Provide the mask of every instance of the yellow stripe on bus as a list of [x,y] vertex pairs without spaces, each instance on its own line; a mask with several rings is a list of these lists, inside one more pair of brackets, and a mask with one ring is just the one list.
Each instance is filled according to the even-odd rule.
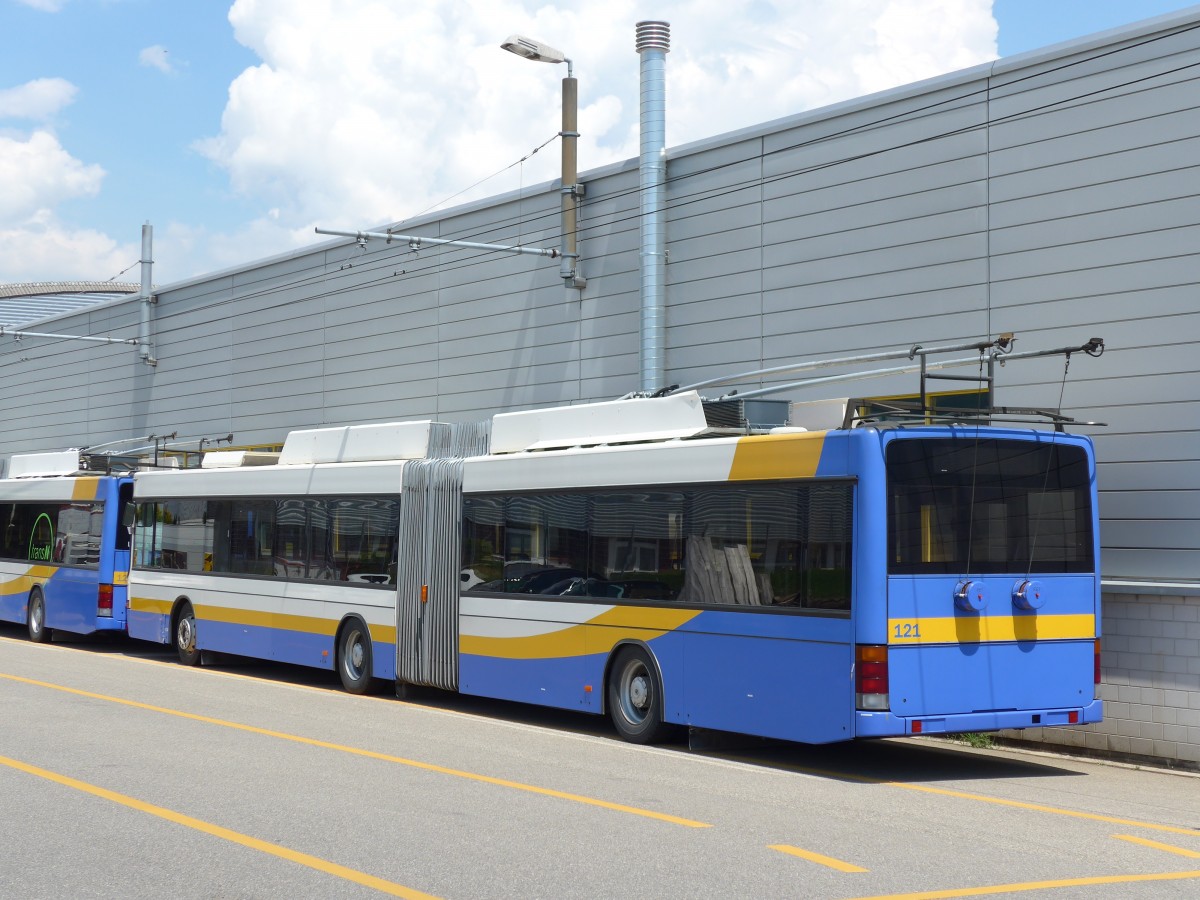
[[765,435],[742,438],[737,443],[729,476],[730,481],[763,480],[815,477],[825,439],[825,432],[815,432],[781,435]]
[[140,612],[151,613],[159,615],[169,615],[173,606],[173,602],[140,597],[130,597],[128,603],[128,607],[131,611]]
[[[193,608],[197,619],[236,625],[265,628],[334,637],[341,620],[214,606],[194,603]],[[166,616],[170,614],[175,602],[133,596],[128,603],[131,611],[150,613]],[[396,627],[370,624],[368,628],[374,641],[394,644],[396,639]]]
[[624,638],[651,640],[679,627],[699,615],[699,611],[660,609],[648,607],[614,607],[586,623],[566,625],[555,631],[531,636],[509,637],[462,634],[459,640],[460,653],[506,659],[532,659],[563,658],[605,652]]
[[41,585],[58,571],[58,567],[52,566],[37,565],[29,568],[23,575],[19,575],[0,583],[0,596],[8,596],[26,594],[32,587]]
[[75,479],[72,492],[72,500],[79,501],[96,499],[100,481],[99,477],[83,477]]
[[1090,640],[1096,638],[1095,617],[1090,614],[1065,614],[1061,615],[985,616],[969,616],[906,618],[888,619],[888,644],[895,645],[937,644],[1077,639]]

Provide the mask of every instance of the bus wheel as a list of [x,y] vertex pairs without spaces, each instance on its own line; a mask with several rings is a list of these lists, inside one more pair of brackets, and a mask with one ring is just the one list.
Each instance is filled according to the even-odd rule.
[[619,651],[610,671],[607,688],[607,700],[610,716],[620,737],[629,742],[647,744],[660,741],[668,736],[672,726],[662,720],[664,711],[661,687],[654,668],[646,651],[638,647],[628,646]]
[[187,666],[197,666],[201,660],[201,652],[197,646],[197,627],[193,608],[191,604],[185,601],[179,609],[174,630],[174,641],[180,662]]
[[367,694],[372,684],[372,646],[368,629],[360,620],[352,619],[344,625],[338,645],[338,671],[342,685],[347,692],[354,694]]
[[50,641],[53,631],[45,626],[46,613],[43,595],[39,588],[34,588],[31,593],[28,604],[27,625],[30,640],[36,643],[45,643]]

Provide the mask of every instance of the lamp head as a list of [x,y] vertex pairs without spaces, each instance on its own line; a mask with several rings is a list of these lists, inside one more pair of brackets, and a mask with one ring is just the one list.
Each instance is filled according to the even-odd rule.
[[555,48],[519,34],[512,34],[501,44],[501,48],[530,60],[555,63],[567,62],[567,58],[563,52]]

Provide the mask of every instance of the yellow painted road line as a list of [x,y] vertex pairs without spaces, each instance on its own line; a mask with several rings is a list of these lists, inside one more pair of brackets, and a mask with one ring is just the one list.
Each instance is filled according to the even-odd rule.
[[840,860],[810,851],[788,845],[768,845],[770,849],[801,858],[811,862],[826,866],[845,873],[862,873],[868,870]]
[[397,764],[436,773],[625,813],[687,827],[706,828],[711,824],[580,795],[446,767],[372,751],[190,713],[35,680],[0,672],[0,678],[80,696],[255,734]]
[[880,782],[886,785],[939,795],[954,797],[1003,806],[1040,812],[1087,820],[1187,835],[1200,838],[1200,830],[1152,823],[1054,807],[1037,804],[927,786],[897,782]]
[[[819,777],[840,780],[867,785],[879,785],[917,791],[1050,814],[1177,834],[1200,837],[1200,829],[1183,827],[1108,816],[966,792],[933,787],[925,785],[883,780],[869,776],[813,767],[781,766],[781,769]],[[733,757],[745,761],[746,757]]]
[[949,898],[960,898],[1054,889],[1067,887],[1171,881],[1200,878],[1200,871],[1189,871],[1135,875],[1117,875],[1041,881],[969,888],[882,895],[857,898],[855,900],[945,900]]
[[1185,849],[1138,837],[1125,835],[1114,835],[1113,837],[1117,839],[1126,841],[1190,858],[1200,858],[1200,852]]
[[297,851],[265,841],[94,785],[9,758],[0,756],[0,764],[25,773],[125,806],[251,849],[260,851],[300,865],[362,885],[393,896],[417,900],[434,896]]

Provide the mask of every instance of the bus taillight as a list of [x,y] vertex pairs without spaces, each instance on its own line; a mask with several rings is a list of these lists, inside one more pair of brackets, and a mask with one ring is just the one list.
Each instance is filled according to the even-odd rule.
[[104,617],[111,617],[113,614],[113,585],[101,583],[98,588],[98,593],[97,616]]
[[888,651],[886,646],[872,645],[856,645],[855,676],[856,707],[861,710],[889,710]]
[[1094,648],[1094,684],[1098,686],[1101,682],[1101,639],[1096,638]]

